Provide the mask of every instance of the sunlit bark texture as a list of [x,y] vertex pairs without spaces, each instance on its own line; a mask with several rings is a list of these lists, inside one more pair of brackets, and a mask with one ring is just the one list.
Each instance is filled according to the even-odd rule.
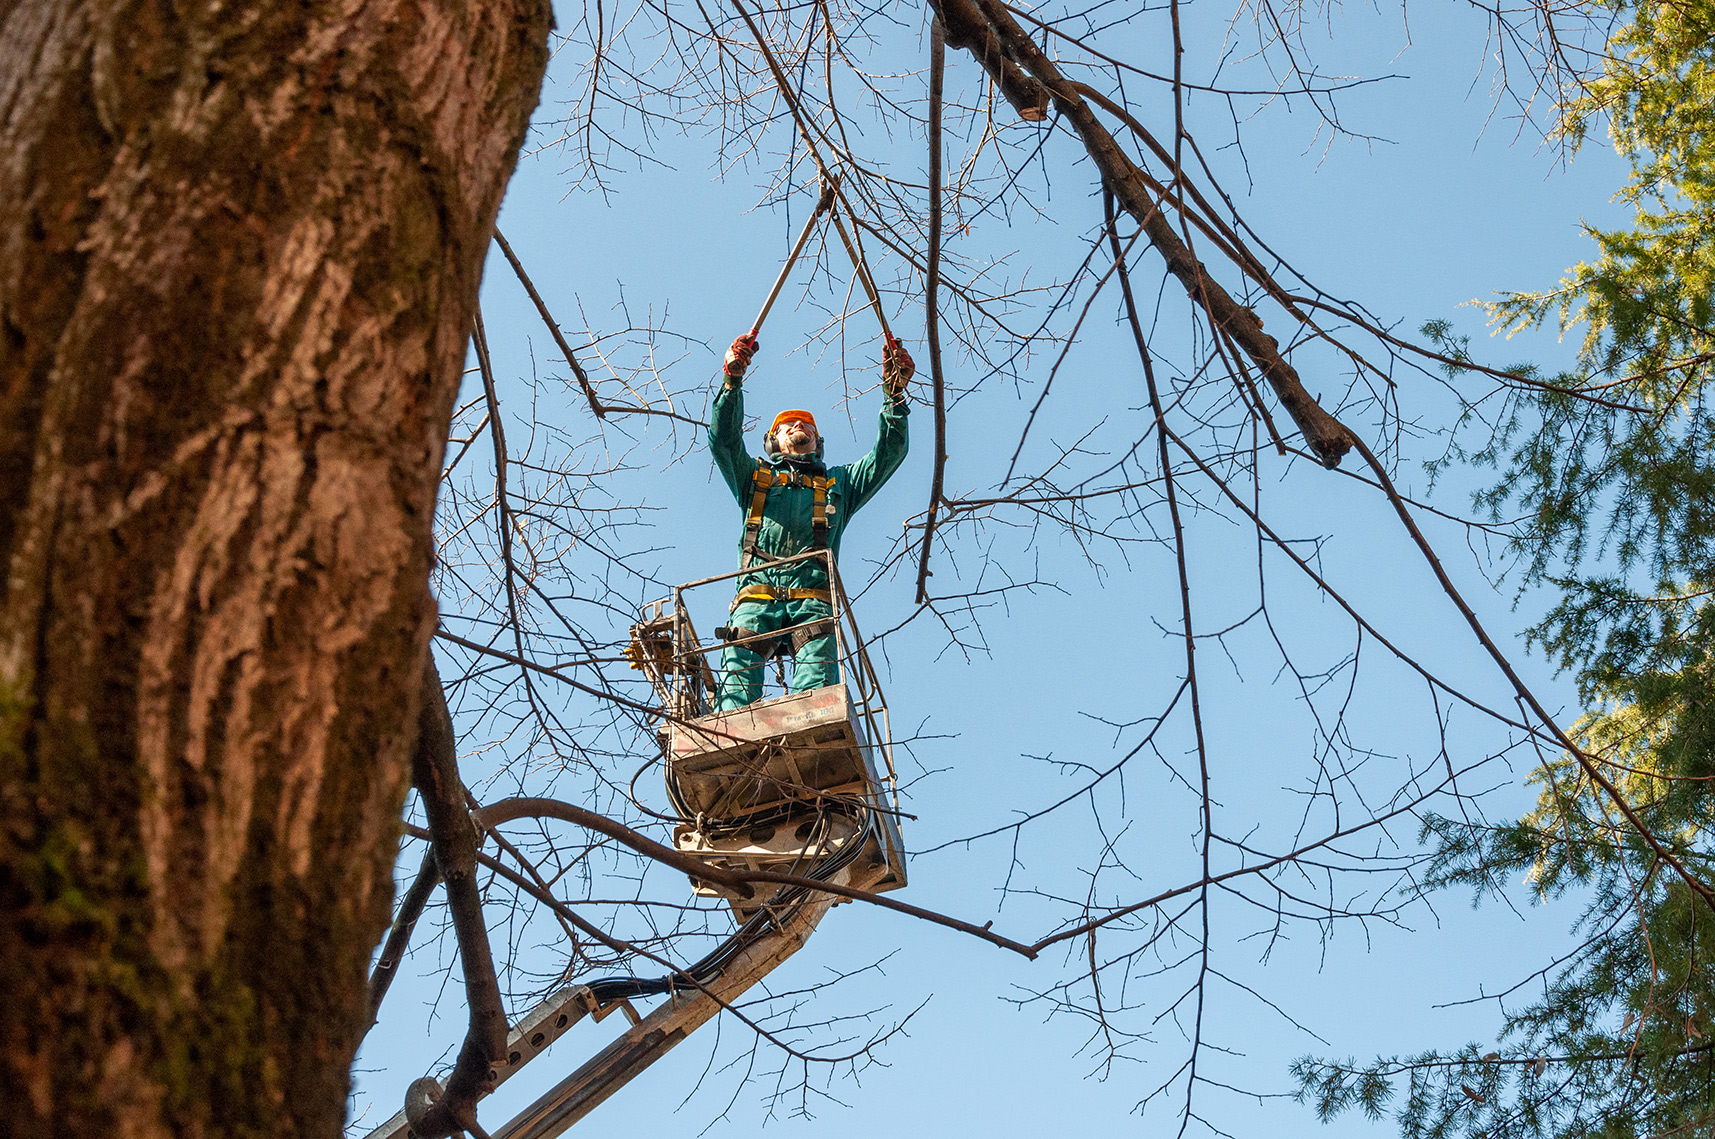
[[0,0],[0,780],[0,1130],[11,1136],[336,1136],[342,1123],[349,1061],[365,1019],[364,964],[388,918],[390,868],[434,606],[427,590],[435,484],[489,233],[545,69],[548,0],[337,0],[229,5],[210,0]]

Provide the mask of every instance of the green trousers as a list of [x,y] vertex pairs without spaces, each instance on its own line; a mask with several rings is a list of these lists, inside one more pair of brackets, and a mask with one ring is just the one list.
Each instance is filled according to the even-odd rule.
[[[760,697],[766,656],[756,649],[769,649],[768,642],[754,642],[744,645],[729,645],[724,649],[714,710],[729,711],[756,701]],[[785,601],[748,600],[736,606],[727,624],[742,635],[772,632],[808,621],[832,617],[831,605],[818,599],[804,599]],[[790,690],[794,693],[838,683],[839,673],[835,643],[831,630],[808,641],[795,654]]]

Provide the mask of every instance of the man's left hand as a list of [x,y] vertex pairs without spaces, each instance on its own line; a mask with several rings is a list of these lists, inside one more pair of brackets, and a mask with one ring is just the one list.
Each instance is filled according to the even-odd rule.
[[884,345],[882,367],[884,388],[889,398],[896,402],[903,401],[907,385],[914,375],[915,367],[912,358],[898,339],[889,337]]

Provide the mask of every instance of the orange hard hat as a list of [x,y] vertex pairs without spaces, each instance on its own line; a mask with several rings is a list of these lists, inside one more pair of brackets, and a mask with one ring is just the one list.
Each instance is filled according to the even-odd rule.
[[788,409],[780,412],[775,418],[769,429],[768,434],[773,435],[784,423],[797,421],[808,424],[813,431],[817,427],[813,416],[809,411],[798,409]]

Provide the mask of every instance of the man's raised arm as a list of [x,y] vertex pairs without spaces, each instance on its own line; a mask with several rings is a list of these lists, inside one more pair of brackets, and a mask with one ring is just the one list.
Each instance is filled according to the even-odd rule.
[[754,334],[747,333],[734,341],[725,357],[722,385],[713,402],[709,427],[709,442],[717,467],[737,500],[743,505],[747,501],[753,460],[744,447],[742,378],[758,346]]
[[880,414],[877,441],[868,454],[846,468],[849,500],[848,513],[854,513],[872,497],[903,462],[908,450],[908,421],[909,407],[905,396],[906,386],[914,374],[914,362],[898,340],[891,339],[884,345],[883,368],[884,405]]

